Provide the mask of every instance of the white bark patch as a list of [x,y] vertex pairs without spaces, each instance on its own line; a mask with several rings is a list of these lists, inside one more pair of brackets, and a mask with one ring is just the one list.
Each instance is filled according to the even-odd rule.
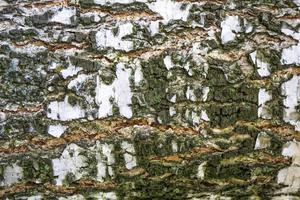
[[201,120],[199,115],[197,114],[199,113],[197,113],[193,111],[192,111],[191,115],[192,113],[192,122],[194,126],[199,125],[200,121]]
[[103,155],[102,157],[100,153],[98,153],[96,154],[97,168],[97,178],[96,176],[97,181],[103,182],[105,177],[107,176],[107,171],[106,173],[107,167],[107,166],[104,160]]
[[96,192],[98,193],[94,193],[87,196],[89,197],[87,198],[80,194],[64,197],[60,197],[57,199],[62,200],[82,200],[89,199],[106,200],[116,200],[118,199],[116,193],[114,192]]
[[287,142],[284,146],[282,151],[282,155],[288,157],[292,157],[293,159],[293,164],[300,165],[300,143],[295,141],[289,141],[291,142]]
[[284,108],[283,120],[288,123],[295,126],[295,130],[300,131],[300,127],[299,114],[296,110],[296,106],[298,105],[298,101],[300,100],[300,76],[294,75],[290,80],[282,84],[281,88],[282,90],[282,94],[287,97],[283,100]]
[[116,193],[114,192],[101,192],[97,193],[89,196],[95,198],[99,200],[116,200],[118,199]]
[[81,67],[77,67],[71,64],[69,64],[68,68],[61,70],[61,74],[63,77],[65,79],[72,76],[76,75],[79,71],[83,70],[82,69]]
[[32,57],[36,55],[37,53],[42,52],[47,50],[47,48],[43,46],[37,46],[32,44],[28,44],[17,48],[13,47],[14,51],[18,52],[16,53],[21,53],[26,54],[31,56],[29,57]]
[[299,41],[298,45],[295,45],[285,49],[283,49],[281,57],[281,63],[284,64],[293,64],[300,65],[300,29],[296,32],[292,30],[291,30],[285,25],[283,25],[282,29],[281,27],[281,32],[285,34],[290,36]]
[[58,66],[56,62],[51,62],[48,67],[49,70],[53,70],[57,68],[57,66]]
[[51,119],[65,121],[82,118],[86,117],[85,116],[85,112],[81,107],[77,105],[73,106],[68,102],[68,96],[66,96],[63,102],[54,101],[49,104],[48,107],[47,117]]
[[201,163],[198,167],[197,178],[203,180],[205,176],[205,167],[207,163],[208,162],[205,162]]
[[208,96],[210,89],[209,87],[203,87],[202,90],[202,95],[203,93],[202,99],[204,102],[207,101]]
[[[29,200],[42,200],[43,199],[42,195],[36,195],[32,196],[27,196],[19,197],[18,200],[26,200],[24,199]],[[9,200],[7,197],[6,200]]]
[[[101,144],[98,140],[96,144],[96,145],[90,148],[90,149],[95,155],[97,163],[97,178],[96,176],[97,181],[103,182],[105,177],[109,176],[112,177],[114,176],[114,172],[113,171],[112,166],[115,162],[115,157],[113,151],[114,148],[112,144],[106,144],[108,143]],[[107,173],[108,171],[108,175]]]
[[63,185],[63,182],[68,174],[71,174],[76,178],[74,179],[78,180],[83,177],[86,173],[81,170],[81,168],[86,167],[86,157],[80,155],[80,152],[84,150],[76,144],[69,144],[64,150],[60,158],[54,159],[52,160],[53,172],[54,176],[56,176],[56,185]]
[[41,195],[37,195],[35,196],[31,196],[26,199],[28,200],[42,200],[42,196]]
[[281,189],[280,193],[294,193],[298,191],[300,187],[300,167],[296,166],[290,166],[292,167],[285,168],[279,171],[277,178],[278,185],[279,184],[289,185],[288,186],[288,187]]
[[259,90],[258,99],[258,104],[259,108],[258,109],[258,117],[265,119],[271,119],[271,114],[269,113],[268,108],[265,104],[267,102],[271,100],[272,98],[272,97],[271,93],[264,88],[260,88]]
[[285,194],[285,195],[278,196],[274,196],[273,195],[272,200],[298,200],[298,196],[294,196]]
[[48,128],[48,134],[52,135],[53,136],[58,138],[64,133],[67,128],[67,126],[64,126],[60,124],[56,125],[49,125]]
[[126,142],[128,141],[123,141],[121,144],[121,148],[125,151],[124,156],[125,163],[125,167],[130,170],[131,169],[132,169],[137,166],[137,163],[135,155],[134,157],[135,151],[133,144]]
[[66,197],[59,197],[58,200],[85,200],[85,197],[83,195],[77,194],[79,195],[74,195]]
[[115,159],[113,153],[112,155],[113,150],[113,146],[112,144],[108,144],[106,143],[102,145],[102,151],[103,155],[107,158],[107,164],[110,165],[114,164],[115,163]]
[[178,151],[178,145],[176,141],[174,140],[172,140],[171,143],[172,147],[172,151],[175,153],[179,152]]
[[149,0],[94,0],[94,3],[97,4],[101,5],[112,4],[118,3],[123,4],[127,4],[137,2],[146,2]]
[[21,167],[14,163],[14,164],[6,166],[3,172],[3,179],[0,185],[3,186],[10,186],[14,184],[19,182],[22,179],[23,175],[23,169]]
[[76,77],[76,78],[70,81],[68,85],[68,89],[75,89],[77,91],[81,88],[82,84],[88,79],[92,77],[92,75],[80,74]]
[[205,121],[210,121],[210,120],[206,112],[206,110],[201,110],[201,113],[200,118]]
[[154,12],[158,13],[161,17],[162,16],[164,24],[165,23],[167,23],[171,20],[181,20],[186,21],[188,17],[189,13],[189,11],[192,5],[190,4],[183,8],[183,3],[178,2],[171,0],[157,0],[151,3],[147,3],[148,7]]
[[171,59],[171,56],[167,56],[163,59],[164,63],[164,64],[167,69],[168,70],[172,69],[174,66],[174,65]]
[[102,154],[106,157],[107,161],[106,162],[108,166],[108,174],[111,176],[115,175],[114,174],[112,168],[112,166],[111,165],[115,163],[115,158],[113,152],[113,145],[111,144],[106,144],[106,143],[102,145]]
[[[0,6],[3,7],[10,5],[9,4],[3,0],[0,0]],[[1,8],[0,8],[1,11],[3,9]]]
[[256,139],[255,148],[254,146],[255,151],[257,149],[264,149],[270,147],[271,143],[271,139],[269,135],[267,133],[263,132],[261,133],[259,133]]
[[97,80],[96,95],[95,99],[98,106],[99,106],[98,113],[98,118],[104,118],[112,115],[113,113],[112,109],[113,105],[111,103],[110,98],[114,96],[114,89],[113,85],[107,85],[103,83],[100,83],[99,76],[97,76]]
[[283,49],[281,57],[281,63],[284,64],[288,65],[289,64],[293,64],[300,65],[300,43],[296,44],[298,45],[294,45],[288,48],[284,49]]
[[[208,69],[208,63],[207,65],[205,56],[206,57],[208,52],[208,48],[207,47],[203,47],[200,42],[194,42],[192,45],[192,55],[193,61],[195,61],[198,65],[202,65],[204,66],[204,70],[203,74],[206,78],[207,75]],[[214,34],[214,32],[212,31],[208,31],[208,34]],[[207,38],[210,38],[215,40],[215,38],[213,37],[208,36]]]
[[112,30],[108,29],[102,29],[96,33],[96,39],[97,47],[101,49],[108,48],[106,47],[111,47],[118,50],[123,50],[127,52],[133,49],[133,42],[122,39],[125,36],[127,36],[133,33],[133,25],[130,23],[126,23],[118,26],[118,32],[115,36]]
[[90,12],[86,12],[88,13],[80,13],[80,17],[93,17],[93,21],[95,22],[99,22],[100,21],[102,16],[106,16],[105,15],[104,13]]
[[149,28],[151,36],[153,36],[158,33],[159,33],[159,21],[151,21],[149,25]]
[[257,68],[257,70],[258,74],[262,77],[266,77],[270,75],[271,73],[269,67],[270,69],[270,65],[268,63],[264,62],[258,58],[257,57],[257,51],[255,51],[250,54],[250,57],[252,61],[255,65]]
[[97,77],[96,98],[96,102],[99,107],[98,114],[98,118],[104,118],[112,115],[113,114],[112,109],[112,104],[110,99],[113,98],[119,108],[120,115],[125,117],[127,118],[131,118],[132,116],[132,111],[130,106],[132,102],[131,103],[132,93],[130,87],[130,83],[129,79],[131,74],[131,69],[126,69],[123,63],[120,63],[116,65],[117,69],[116,73],[117,77],[111,85],[107,85],[103,83],[101,83],[99,79],[101,78]]
[[225,44],[229,42],[234,40],[236,37],[236,33],[240,32],[241,30],[240,22],[239,21],[239,17],[237,16],[227,16],[224,21],[221,22],[221,26],[222,30],[221,35],[222,44]]
[[134,76],[134,81],[136,86],[139,86],[141,82],[143,79],[143,74],[140,66],[138,66],[135,71]]
[[2,112],[0,112],[0,123],[6,121],[7,118],[6,113]]
[[176,115],[176,109],[174,107],[170,107],[169,110],[169,114],[171,117],[175,115]]
[[172,99],[169,99],[170,102],[175,103],[176,101],[177,95],[175,94],[170,98]]
[[300,7],[300,0],[293,0],[293,1],[296,5]]
[[253,28],[252,24],[250,23],[245,19],[244,18],[245,29],[245,33],[248,33],[252,32]]
[[300,187],[300,166],[299,168],[300,162],[300,143],[296,141],[290,141],[285,144],[282,151],[282,155],[287,157],[291,157],[293,160],[291,166],[286,168],[282,169],[278,172],[277,181],[279,184],[283,184],[288,186],[277,192],[282,193],[294,193],[299,191]]
[[189,85],[187,88],[186,95],[186,97],[187,99],[192,101],[195,102],[196,101],[196,97],[194,93],[194,90],[191,89]]
[[300,41],[300,32],[299,32],[300,30],[299,28],[299,31],[297,32],[296,32],[290,29],[285,25],[283,25],[281,29],[281,32],[287,35],[291,36],[295,39]]
[[131,69],[125,69],[125,66],[122,64],[118,64],[117,66],[117,70],[116,72],[117,78],[114,82],[115,92],[115,99],[119,108],[119,111],[121,115],[127,118],[131,118],[132,116],[132,111],[130,106],[132,102],[131,103],[132,93],[130,87],[130,83],[129,79],[131,74]]
[[72,23],[71,21],[71,17],[75,16],[76,12],[76,9],[64,8],[57,10],[56,13],[52,18],[50,21],[53,22],[55,22],[68,25]]

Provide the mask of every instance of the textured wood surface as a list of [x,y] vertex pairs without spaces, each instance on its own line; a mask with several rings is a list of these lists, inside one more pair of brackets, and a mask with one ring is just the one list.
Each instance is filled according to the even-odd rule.
[[47,199],[202,199],[272,199],[276,200],[300,199],[300,117],[299,113],[300,83],[300,0],[77,0],[0,0],[0,199],[28,199],[32,200]]

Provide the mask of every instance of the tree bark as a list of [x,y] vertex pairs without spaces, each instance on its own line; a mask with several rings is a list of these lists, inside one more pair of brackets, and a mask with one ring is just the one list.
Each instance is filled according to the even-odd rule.
[[59,0],[55,1],[41,0],[0,0],[0,155],[0,195],[1,199],[163,199],[299,199],[300,195],[300,115],[299,111],[300,89],[300,0],[224,0]]

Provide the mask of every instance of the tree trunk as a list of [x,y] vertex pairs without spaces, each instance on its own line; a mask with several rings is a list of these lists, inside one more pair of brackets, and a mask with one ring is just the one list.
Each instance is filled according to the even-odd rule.
[[300,194],[300,125],[299,101],[300,96],[300,0],[294,0],[136,0],[0,0],[0,82],[0,199],[129,199],[276,199],[300,199]]

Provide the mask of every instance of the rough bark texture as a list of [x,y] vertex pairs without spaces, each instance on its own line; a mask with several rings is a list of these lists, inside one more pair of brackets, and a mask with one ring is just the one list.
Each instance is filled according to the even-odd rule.
[[9,199],[186,199],[300,199],[300,175],[300,116],[298,104],[300,93],[300,0],[85,0],[0,0],[0,199]]

